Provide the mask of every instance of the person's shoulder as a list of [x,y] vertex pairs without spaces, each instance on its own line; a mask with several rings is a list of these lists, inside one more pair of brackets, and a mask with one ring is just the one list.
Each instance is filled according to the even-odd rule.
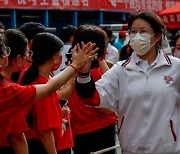
[[109,49],[114,52],[117,52],[118,54],[118,49],[112,45],[110,43]]
[[169,55],[168,56],[173,67],[177,68],[178,70],[180,67],[180,59],[176,57]]
[[177,57],[175,57],[171,55],[167,55],[170,59],[171,61],[176,63],[180,63],[180,59]]
[[117,67],[122,67],[125,62],[126,64],[127,58],[126,60],[122,60],[118,61],[115,65],[117,65]]
[[33,85],[22,86],[22,85],[14,83],[4,83],[3,86],[4,90],[5,88],[9,93],[13,92],[11,93],[21,92],[21,90],[27,90],[25,89],[30,90],[35,89],[35,86]]

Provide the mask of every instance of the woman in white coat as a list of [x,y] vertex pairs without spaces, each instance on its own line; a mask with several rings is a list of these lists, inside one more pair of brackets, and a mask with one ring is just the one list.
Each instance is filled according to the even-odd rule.
[[[165,28],[164,25],[158,16],[152,12],[139,12],[131,15],[128,24],[130,32],[130,45],[134,51],[132,55],[128,60],[119,62],[103,75],[101,79],[94,83],[89,72],[89,64],[80,72],[81,76],[77,77],[76,86],[78,93],[82,98],[82,102],[85,99],[86,104],[97,107],[114,109],[118,112],[119,130],[119,138],[123,154],[176,154],[180,153],[180,73],[180,60],[171,56],[165,55],[161,49],[161,38],[165,32]],[[87,95],[89,91],[94,91],[91,96]],[[82,73],[84,73],[84,77],[82,77]]]

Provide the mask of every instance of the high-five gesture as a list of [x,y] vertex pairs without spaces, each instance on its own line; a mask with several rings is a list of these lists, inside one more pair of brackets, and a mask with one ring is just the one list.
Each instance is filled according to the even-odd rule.
[[80,44],[78,44],[71,50],[72,52],[72,63],[71,65],[75,67],[77,70],[78,71],[79,71],[91,62],[92,58],[93,58],[98,55],[96,54],[98,53],[96,53],[98,49],[99,48],[95,48],[94,50],[94,48],[96,44],[94,43],[88,42],[90,43],[84,44],[82,41],[81,43],[81,47]]

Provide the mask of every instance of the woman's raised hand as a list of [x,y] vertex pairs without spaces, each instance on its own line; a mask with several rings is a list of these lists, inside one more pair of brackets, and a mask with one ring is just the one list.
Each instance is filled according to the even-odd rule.
[[90,66],[92,59],[96,56],[97,56],[98,47],[94,49],[94,48],[96,44],[94,43],[88,42],[90,43],[84,44],[82,41],[81,46],[78,44],[71,50],[72,52],[72,64],[77,70],[81,72],[82,68],[85,73],[86,69],[88,73]]

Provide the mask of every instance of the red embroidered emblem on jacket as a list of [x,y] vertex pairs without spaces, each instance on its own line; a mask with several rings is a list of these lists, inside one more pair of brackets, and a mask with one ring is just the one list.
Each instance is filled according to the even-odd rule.
[[169,84],[170,84],[171,81],[173,81],[173,78],[169,76],[164,75],[164,79],[168,85]]

